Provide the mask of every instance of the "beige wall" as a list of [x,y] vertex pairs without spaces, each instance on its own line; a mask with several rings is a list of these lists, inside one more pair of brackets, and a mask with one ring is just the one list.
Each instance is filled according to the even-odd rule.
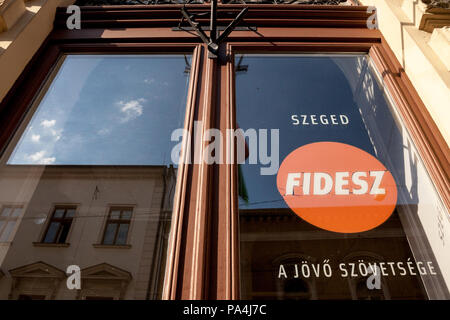
[[421,23],[431,15],[425,12],[426,6],[419,1],[409,0],[359,0],[364,5],[377,7],[379,28],[399,61],[403,66],[411,81],[448,144],[450,145],[450,40],[450,28],[435,28],[431,33],[419,29]]

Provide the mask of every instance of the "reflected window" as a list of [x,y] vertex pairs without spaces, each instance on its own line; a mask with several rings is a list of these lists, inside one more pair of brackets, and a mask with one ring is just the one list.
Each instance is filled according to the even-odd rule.
[[102,244],[109,245],[122,245],[126,244],[127,240],[128,234],[132,213],[132,208],[115,207],[111,208],[109,213],[105,228]]
[[66,243],[67,238],[72,224],[73,218],[75,214],[76,208],[75,206],[66,206],[68,207],[60,206],[55,207],[50,220],[42,242],[45,243],[49,243],[62,244]]
[[19,218],[23,210],[23,208],[19,206],[2,206],[0,214],[0,242],[8,242],[11,236]]
[[[171,139],[172,131],[184,128],[187,99],[191,76],[191,53],[171,54],[73,54],[62,56],[28,109],[0,159],[0,203],[27,203],[11,237],[10,243],[3,245],[0,251],[0,268],[14,273],[14,279],[5,276],[0,279],[0,299],[17,298],[19,294],[42,295],[44,290],[47,299],[83,299],[87,297],[105,299],[157,299],[162,296],[168,235],[170,231],[172,206],[177,180],[177,163],[172,162],[171,151],[180,143]],[[83,289],[79,292],[58,284],[66,278],[65,272],[69,265],[79,265],[82,270]],[[131,216],[139,222],[130,229]],[[122,251],[120,245],[131,249]]]

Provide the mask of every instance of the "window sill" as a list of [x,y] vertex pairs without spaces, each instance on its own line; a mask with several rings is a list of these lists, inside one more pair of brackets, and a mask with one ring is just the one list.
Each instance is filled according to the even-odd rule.
[[97,244],[93,244],[93,247],[96,248],[104,248],[121,249],[130,249],[131,247],[131,245],[130,244],[120,245],[115,245]]
[[33,246],[40,247],[69,247],[70,245],[70,243],[49,243],[37,242],[33,242]]

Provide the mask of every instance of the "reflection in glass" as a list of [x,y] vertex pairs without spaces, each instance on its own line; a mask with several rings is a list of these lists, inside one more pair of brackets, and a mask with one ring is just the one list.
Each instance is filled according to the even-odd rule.
[[65,212],[65,210],[63,209],[56,209],[54,215],[55,218],[62,218]]
[[128,231],[129,224],[121,224],[119,227],[117,237],[116,244],[125,244],[126,242]]
[[119,219],[120,217],[120,210],[112,210],[111,213],[110,218],[113,219]]
[[59,243],[61,244],[66,243],[67,237],[72,224],[74,208],[69,207],[63,208],[59,207],[55,208],[54,212],[51,218],[49,226],[43,241],[45,243]]
[[170,152],[172,147],[170,139],[173,128],[183,128],[185,100],[188,78],[180,69],[184,70],[185,62],[184,58],[176,55],[153,55],[150,60],[146,55],[71,55],[66,57],[53,81],[40,102],[39,107],[26,127],[8,162],[10,164],[75,164],[104,165],[157,165],[170,162]]
[[5,207],[5,209],[4,207],[1,213],[1,217],[2,216],[6,217],[9,216],[12,210],[13,209],[9,207]]
[[51,243],[56,242],[55,240],[58,232],[60,228],[60,223],[58,222],[52,222],[49,227],[47,232],[44,238],[44,242],[47,243]]
[[[449,298],[447,286],[450,282],[450,256],[434,229],[434,217],[440,209],[445,217],[446,213],[439,204],[440,200],[401,121],[389,102],[389,98],[368,57],[364,55],[327,54],[323,55],[236,55],[236,125],[244,131],[251,129],[279,129],[279,164],[294,150],[312,142],[329,141],[345,143],[364,150],[381,161],[394,176],[399,194],[396,209],[388,220],[376,228],[365,232],[349,234],[326,231],[305,222],[289,208],[277,189],[277,175],[262,175],[260,169],[267,164],[251,164],[249,160],[239,166],[239,187],[241,290],[241,299],[426,299]],[[380,289],[368,287],[367,280],[370,275],[365,272],[362,278],[344,273],[338,266],[356,265],[361,261],[383,263],[393,262],[430,263],[434,269],[420,274],[416,271],[403,275],[388,273],[382,275]],[[328,261],[331,267],[333,276],[327,277],[323,273],[307,276],[301,274],[302,265],[321,267]],[[268,153],[275,152],[269,143]],[[363,282],[367,289],[363,290]]]
[[[4,227],[0,236],[0,242],[4,242],[8,241],[10,235],[14,227],[15,223],[14,221],[11,221],[7,222],[5,227]],[[1,225],[0,227],[1,229]]]
[[14,208],[12,213],[11,216],[14,217],[18,217],[20,214],[22,210],[22,208]]
[[132,215],[132,211],[128,208],[123,208],[119,209],[111,209],[111,211],[106,224],[106,228],[103,243],[109,245],[113,244],[118,245],[122,245],[126,244],[128,232],[130,221]]
[[131,216],[132,211],[128,210],[124,210],[123,212],[122,210],[121,217],[124,220],[128,220],[132,217]]
[[[38,96],[0,159],[0,209],[9,204],[23,207],[22,213],[11,213],[17,221],[14,228],[6,230],[12,243],[0,246],[0,267],[5,275],[0,278],[0,299],[156,299],[161,297],[168,237],[176,179],[176,168],[171,160],[171,151],[176,143],[171,141],[172,130],[183,128],[189,79],[185,64],[190,62],[190,54],[144,55],[70,55],[63,57]],[[66,271],[69,266],[78,266],[81,270],[81,290],[70,290],[66,285]],[[0,225],[5,230],[6,222],[1,215]],[[5,237],[0,228],[0,238]]]
[[116,234],[117,224],[113,223],[107,225],[103,242],[105,244],[113,244],[114,239]]

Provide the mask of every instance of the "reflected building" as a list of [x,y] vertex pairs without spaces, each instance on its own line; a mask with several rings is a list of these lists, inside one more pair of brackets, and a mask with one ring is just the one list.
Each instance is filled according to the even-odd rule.
[[[170,225],[171,204],[175,183],[175,171],[174,167],[154,166],[9,166],[2,167],[0,185],[0,202],[3,212],[8,208],[20,208],[20,214],[16,214],[13,225],[6,240],[1,243],[0,263],[2,272],[0,278],[0,299],[140,299],[157,298],[161,293],[162,277],[168,233]],[[81,289],[68,289],[66,272],[68,267],[73,265],[81,269]]]

